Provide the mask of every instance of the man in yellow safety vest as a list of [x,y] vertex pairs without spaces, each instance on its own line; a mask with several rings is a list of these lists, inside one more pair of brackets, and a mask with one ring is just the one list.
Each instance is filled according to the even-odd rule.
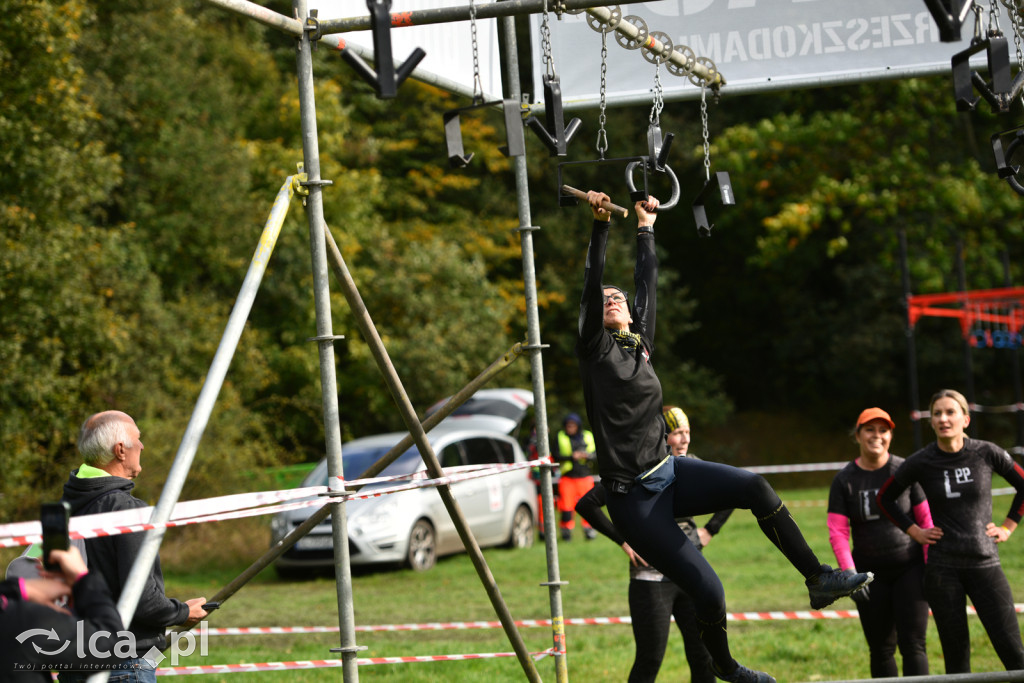
[[[575,522],[575,508],[577,501],[594,486],[592,467],[596,457],[596,449],[593,435],[591,431],[583,429],[581,417],[575,413],[569,413],[563,421],[563,429],[557,433],[557,460],[560,464],[560,478],[558,483],[561,536],[563,541],[571,541]],[[589,541],[597,537],[596,531],[586,521],[581,520],[585,536]]]

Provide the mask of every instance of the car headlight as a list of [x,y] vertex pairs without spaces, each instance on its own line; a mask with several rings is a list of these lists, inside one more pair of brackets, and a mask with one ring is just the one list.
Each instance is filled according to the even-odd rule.
[[393,531],[399,508],[398,501],[393,494],[381,499],[369,509],[364,512],[360,511],[349,517],[349,530],[352,535],[359,536],[366,534],[379,534]]
[[289,521],[286,514],[277,514],[272,517],[271,522],[271,526],[272,538],[275,543],[285,536],[288,532]]

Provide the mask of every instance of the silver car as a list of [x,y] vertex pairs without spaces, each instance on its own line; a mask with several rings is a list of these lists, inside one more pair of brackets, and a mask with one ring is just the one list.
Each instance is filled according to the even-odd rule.
[[[432,568],[440,556],[464,551],[463,545],[435,487],[414,489],[372,498],[352,500],[346,504],[351,565],[389,564],[406,565],[419,572]],[[480,547],[503,545],[518,548],[533,545],[536,514],[536,491],[527,468],[452,483],[452,491]],[[520,445],[511,437],[493,430],[486,416],[478,420],[468,417],[455,421],[445,420],[427,435],[446,474],[457,473],[459,467],[526,462]],[[298,576],[302,569],[334,566],[330,517],[307,534],[277,560],[275,566],[280,576]],[[399,432],[356,439],[342,446],[345,478],[356,478],[407,435]],[[313,514],[308,508],[280,513],[272,518],[272,545]],[[378,476],[405,475],[426,470],[421,457],[414,445]],[[303,480],[302,487],[327,485],[326,458]],[[363,494],[390,484],[376,484],[362,488]]]

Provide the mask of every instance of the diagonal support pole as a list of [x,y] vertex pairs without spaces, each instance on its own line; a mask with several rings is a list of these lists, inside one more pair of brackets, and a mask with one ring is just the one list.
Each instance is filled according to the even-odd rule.
[[[310,531],[324,521],[338,503],[332,502],[314,511],[305,521],[295,528],[213,596],[210,601],[224,603],[253,578],[270,565]],[[456,393],[436,412],[423,421],[423,429],[428,432],[462,405],[477,391],[499,374],[522,354],[522,343],[517,343]],[[375,463],[359,475],[358,479],[374,478],[413,444],[411,433],[393,447]],[[328,232],[328,246],[333,250],[338,249]],[[358,490],[361,486],[352,485],[351,490]],[[188,630],[181,628],[174,631]]]
[[[354,315],[356,323],[364,337],[406,424],[432,478],[444,477],[444,473],[404,388],[342,256],[325,225],[325,234],[331,244],[330,253],[341,282],[341,289]],[[449,485],[438,486],[438,491],[479,576],[528,680],[537,681],[541,680],[531,656],[502,597],[494,578],[456,500]]]
[[[149,520],[151,524],[162,524],[168,521],[179,498],[210,416],[244,328],[288,210],[290,199],[297,187],[297,178],[289,175],[280,189],[264,229],[213,359],[158,501]],[[165,531],[164,527],[147,530],[141,547],[119,597],[118,608],[123,624],[127,625],[131,623],[153,564],[156,560]],[[105,683],[111,673],[107,669],[89,677],[90,683]]]

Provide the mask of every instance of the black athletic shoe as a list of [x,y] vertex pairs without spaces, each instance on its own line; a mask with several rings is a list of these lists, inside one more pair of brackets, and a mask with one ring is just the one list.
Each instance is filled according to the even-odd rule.
[[737,667],[735,671],[728,675],[724,675],[719,673],[716,667],[712,667],[715,674],[719,679],[732,683],[776,683],[776,679],[767,673],[750,669],[737,663]]
[[809,591],[811,607],[816,610],[821,609],[831,604],[837,599],[850,595],[868,585],[873,579],[873,572],[856,573],[852,570],[834,570],[828,565],[821,565],[819,573],[813,576],[805,581]]

